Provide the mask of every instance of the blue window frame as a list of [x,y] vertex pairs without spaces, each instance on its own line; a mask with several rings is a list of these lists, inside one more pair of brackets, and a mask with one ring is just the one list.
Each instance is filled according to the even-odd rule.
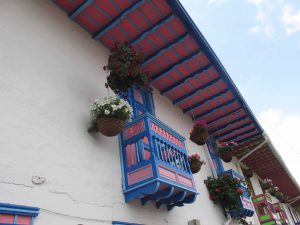
[[207,142],[207,145],[210,157],[211,157],[213,163],[213,167],[215,168],[211,168],[215,170],[218,176],[224,173],[224,168],[220,158],[217,153],[217,147],[216,142],[211,136]]
[[147,112],[155,116],[154,103],[153,101],[152,90],[151,88],[145,89],[140,88],[136,87],[131,87],[129,91],[126,93],[124,93],[120,96],[125,99],[129,102],[133,109],[134,117],[135,117]]
[[39,208],[12,204],[0,203],[0,224],[3,225],[9,225],[13,224],[18,225],[33,225],[34,223],[35,218],[38,216],[39,212]]

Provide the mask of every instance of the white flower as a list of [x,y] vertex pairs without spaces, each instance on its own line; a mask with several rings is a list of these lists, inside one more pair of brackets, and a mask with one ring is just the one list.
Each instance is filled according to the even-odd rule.
[[117,105],[111,105],[111,106],[114,112],[115,111],[119,108],[118,107]]
[[104,111],[105,115],[109,115],[110,113],[110,111],[108,110],[106,110]]

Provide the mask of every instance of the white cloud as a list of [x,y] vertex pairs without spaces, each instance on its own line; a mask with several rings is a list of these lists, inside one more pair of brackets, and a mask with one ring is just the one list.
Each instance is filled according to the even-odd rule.
[[287,5],[283,8],[283,12],[281,17],[281,21],[283,24],[285,28],[286,33],[289,35],[298,31],[300,31],[300,10],[296,11],[291,5]]
[[281,27],[281,23],[280,18],[282,13],[282,9],[286,1],[287,0],[248,0],[248,3],[252,4],[256,9],[255,20],[256,22],[254,26],[248,30],[249,35],[250,34],[263,34],[268,37],[270,38],[277,39],[281,37],[283,32],[283,28]]
[[260,113],[258,119],[262,126],[265,130],[271,139],[275,147],[280,154],[289,169],[300,185],[300,164],[299,137],[300,119],[300,115],[296,115],[288,114],[284,112],[279,110],[270,109]]
[[259,25],[255,25],[255,26],[249,29],[248,32],[250,34],[257,34],[262,31],[260,30],[262,29]]
[[255,25],[248,30],[248,34],[258,34],[260,33],[265,35],[270,38],[278,39],[297,32],[300,31],[300,10],[296,10],[293,6],[289,4],[290,0],[246,0],[256,8],[255,21],[256,21]]

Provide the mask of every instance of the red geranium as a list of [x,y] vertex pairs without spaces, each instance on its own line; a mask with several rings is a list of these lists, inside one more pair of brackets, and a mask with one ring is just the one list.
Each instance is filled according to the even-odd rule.
[[240,188],[238,188],[237,190],[237,194],[238,192],[241,196],[243,194],[243,190]]

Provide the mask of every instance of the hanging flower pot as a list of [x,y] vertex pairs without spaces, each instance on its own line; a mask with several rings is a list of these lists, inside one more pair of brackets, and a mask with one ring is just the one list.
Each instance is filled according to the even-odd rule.
[[219,153],[220,158],[225,162],[228,163],[232,161],[232,153],[230,152],[227,152],[223,153]]
[[242,171],[245,177],[247,178],[251,178],[253,175],[253,171],[250,169],[248,169],[242,168]]
[[231,162],[233,154],[233,146],[234,148],[237,144],[233,142],[223,142],[219,144],[218,150],[218,154],[221,159],[225,162],[227,163]]
[[192,141],[198,145],[204,145],[206,142],[208,138],[208,132],[206,122],[205,120],[199,120],[194,124],[193,129],[190,133],[190,140]]
[[223,174],[223,175],[218,176],[218,178],[207,177],[207,178],[204,182],[209,192],[209,198],[215,203],[221,203],[221,204],[225,209],[232,210],[239,210],[240,208],[240,197],[243,193],[243,191],[240,187],[241,183],[241,181],[235,178],[231,177],[227,174]]
[[264,180],[260,182],[261,188],[266,191],[267,190],[273,187],[273,184],[271,179],[264,179]]
[[134,85],[144,87],[148,85],[148,77],[146,72],[140,67],[144,60],[144,53],[140,50],[136,50],[131,46],[126,43],[116,43],[109,56],[108,64],[102,68],[109,73],[107,80],[107,85],[116,93],[124,92],[128,91],[131,86]]
[[195,154],[190,156],[189,155],[188,159],[190,166],[190,168],[193,174],[194,174],[200,171],[201,167],[204,163],[205,166],[205,162],[203,161],[201,161],[201,159],[199,155],[197,154]]
[[126,121],[118,118],[110,117],[103,117],[98,119],[97,120],[97,127],[98,131],[104,135],[109,137],[118,135],[122,130],[123,129]]
[[130,120],[132,116],[132,109],[128,102],[124,100],[114,96],[104,97],[104,100],[101,101],[96,99],[91,108],[91,120],[89,128],[89,131],[98,131],[104,135],[109,137],[118,135],[122,130],[124,126],[126,121]]

